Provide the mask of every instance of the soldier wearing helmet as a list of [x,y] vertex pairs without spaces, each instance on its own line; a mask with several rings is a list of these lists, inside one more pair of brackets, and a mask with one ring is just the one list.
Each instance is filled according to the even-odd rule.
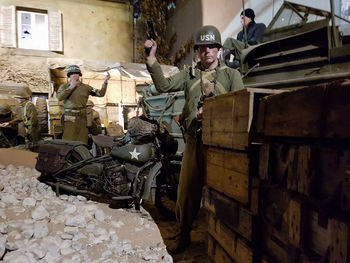
[[241,22],[243,29],[237,34],[237,39],[229,38],[226,39],[223,45],[225,51],[223,55],[228,60],[228,55],[233,54],[234,56],[234,62],[231,62],[230,66],[235,67],[240,67],[241,54],[243,49],[251,45],[255,45],[259,43],[266,28],[265,24],[261,23],[256,23],[254,19],[255,19],[255,13],[252,9],[248,8],[241,12],[240,17],[241,15]]
[[38,117],[37,110],[35,106],[30,99],[31,95],[31,91],[22,89],[16,92],[15,97],[17,100],[19,107],[18,113],[15,118],[8,122],[8,125],[18,125],[18,134],[26,138],[30,142],[35,143],[40,140],[40,129]]
[[180,233],[176,238],[174,242],[169,244],[168,248],[171,252],[176,253],[185,249],[190,243],[190,232],[193,221],[200,207],[201,198],[205,172],[204,168],[205,154],[202,142],[201,135],[202,103],[206,97],[218,95],[228,92],[243,89],[243,83],[239,72],[224,65],[221,65],[217,57],[221,44],[221,37],[220,33],[216,27],[208,25],[203,27],[196,33],[194,41],[194,49],[199,57],[200,61],[192,67],[183,69],[178,73],[168,78],[165,78],[159,64],[156,60],[155,56],[157,48],[157,43],[152,39],[145,42],[144,47],[150,50],[146,64],[158,92],[179,91],[184,89],[185,95],[185,103],[182,114],[182,124],[185,130],[186,145],[184,150],[178,190],[178,196],[176,204],[176,215],[180,228]]
[[93,101],[89,100],[88,99],[87,106],[87,121],[88,133],[92,135],[96,135],[101,134],[102,130],[102,127],[99,113],[95,110],[93,109],[94,105]]
[[18,144],[18,137],[17,139],[18,131],[18,126],[16,123],[10,122],[16,118],[16,113],[12,112],[11,108],[8,104],[2,103],[0,103],[0,147],[6,147],[13,146]]
[[110,77],[109,71],[107,74],[102,85],[102,89],[97,89],[90,86],[81,82],[80,78],[82,75],[80,68],[76,65],[72,65],[67,68],[67,77],[69,78],[69,82],[60,86],[57,92],[57,96],[58,100],[63,100],[64,104],[64,128],[63,139],[68,140],[73,140],[88,143],[87,111],[86,106],[88,99],[90,95],[99,97],[103,97],[105,94],[107,89],[108,81]]

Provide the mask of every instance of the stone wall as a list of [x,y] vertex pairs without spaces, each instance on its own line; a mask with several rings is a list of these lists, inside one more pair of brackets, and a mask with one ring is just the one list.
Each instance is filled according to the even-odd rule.
[[47,58],[57,57],[77,59],[83,59],[114,62],[121,61],[132,61],[133,51],[132,28],[132,9],[129,5],[95,0],[77,0],[71,1],[63,0],[59,1],[51,0],[34,0],[30,1],[22,0],[0,0],[0,6],[6,6],[15,5],[16,7],[31,8],[52,11],[60,11],[62,14],[62,26],[63,52],[58,52],[42,51],[14,48],[0,47],[0,76],[1,82],[6,82],[27,83],[34,92],[41,92],[48,93],[49,85],[49,76],[46,62]]

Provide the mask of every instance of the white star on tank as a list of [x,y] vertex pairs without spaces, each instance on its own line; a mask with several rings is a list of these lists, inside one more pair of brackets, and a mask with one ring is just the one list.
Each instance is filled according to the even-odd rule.
[[142,154],[140,152],[139,154],[136,150],[136,146],[132,152],[128,152],[131,154],[131,159],[136,158],[134,159],[139,160],[138,155]]

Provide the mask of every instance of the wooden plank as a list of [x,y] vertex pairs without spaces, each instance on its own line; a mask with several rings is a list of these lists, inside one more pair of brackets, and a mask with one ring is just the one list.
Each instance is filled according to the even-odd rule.
[[341,193],[341,199],[340,201],[342,210],[348,213],[350,213],[350,173],[349,166],[347,166],[344,180],[342,184]]
[[312,167],[311,154],[311,147],[307,145],[303,145],[298,147],[297,155],[298,153],[297,162],[297,191],[302,194],[307,195],[309,195],[310,191],[312,187],[312,183],[314,179],[314,177],[313,173],[310,173],[310,167]]
[[211,147],[209,147],[207,151],[207,162],[209,162],[213,165],[224,167],[230,170],[238,172],[244,174],[248,174],[249,172],[249,160],[248,153],[237,152],[235,151],[217,148]]
[[260,180],[257,178],[252,178],[251,186],[250,203],[250,211],[251,211],[253,215],[258,215],[259,211],[259,188]]
[[226,150],[215,148],[209,148],[207,152],[207,169],[206,184],[210,187],[215,189],[236,200],[243,204],[248,204],[249,200],[249,172],[248,174],[249,167],[248,165],[249,161],[246,153],[242,153]]
[[[208,136],[209,132],[204,129],[203,130],[203,137],[202,135],[203,143],[205,139],[205,144],[210,146],[221,147],[232,149],[241,150],[246,150],[246,149],[249,144],[249,134],[246,132],[236,133],[231,132],[225,133],[227,132],[210,131],[210,136]],[[216,139],[211,139],[214,138]]]
[[[347,180],[347,167],[350,162],[350,149],[342,145],[333,145],[318,143],[307,145],[281,144],[274,143],[270,144],[268,176],[272,183],[277,183],[282,185],[286,182],[286,186],[288,190],[296,191],[308,197],[312,204],[322,208],[329,206],[333,206],[342,207],[342,203],[340,202],[339,198],[335,198]],[[261,161],[267,162],[265,159]]]
[[293,245],[294,247],[299,248],[303,245],[301,244],[302,240],[302,234],[304,230],[305,232],[304,226],[304,222],[303,222],[305,215],[306,214],[303,214],[302,204],[300,201],[292,200],[289,202],[288,215],[289,237],[289,244]]
[[207,238],[207,247],[208,255],[212,261],[212,262],[217,263],[235,263],[220,245],[216,242],[214,238],[212,238],[208,233]]
[[260,190],[261,192],[261,206],[259,207],[263,221],[262,229],[269,228],[269,232],[284,244],[287,245],[289,240],[288,213],[288,209],[290,200],[290,196],[287,190],[282,188],[278,188],[264,189],[264,188]]
[[269,158],[270,146],[269,144],[265,144],[261,146],[259,152],[259,179],[263,181],[268,179]]
[[350,113],[350,105],[348,99],[350,96],[350,85],[347,83],[344,84],[337,83],[333,84],[330,84],[325,91],[325,97],[326,99],[324,109],[325,115],[324,126],[321,132],[323,137],[328,138],[346,139],[350,138],[350,121],[349,117]]
[[249,134],[253,122],[254,112],[254,107],[259,97],[261,97],[272,92],[276,93],[282,91],[276,91],[260,89],[246,89],[237,91],[206,99],[203,110],[203,121],[202,132],[203,130],[202,138],[205,145],[224,147],[232,149],[244,150],[249,144]]
[[[308,242],[307,247],[309,248],[317,254],[322,256],[326,254],[330,243],[331,236],[331,232],[329,227],[328,226],[328,218],[324,219],[323,219],[321,215],[315,211],[311,211],[308,217],[308,226],[309,230],[308,235]],[[319,223],[323,222],[321,221],[326,221],[323,225]]]
[[277,262],[281,263],[288,262],[288,258],[289,258],[287,246],[283,240],[279,239],[279,236],[274,235],[273,227],[269,226],[264,226],[262,232],[262,250],[264,255],[267,255],[270,260],[269,262]]
[[222,223],[210,213],[208,215],[208,232],[222,247],[230,256],[236,263],[249,263],[253,262],[253,250],[241,239],[231,230]]
[[318,263],[323,261],[321,260],[323,260],[321,256],[313,254],[311,255],[307,255],[303,253],[302,253],[299,258],[299,262],[302,263]]
[[217,218],[235,232],[250,241],[255,241],[255,236],[252,235],[253,231],[255,232],[257,227],[253,225],[253,217],[251,212],[245,209],[237,202],[209,188],[205,187],[203,190],[203,194],[204,208],[212,213]]
[[335,219],[330,219],[329,222],[331,234],[330,252],[329,259],[330,263],[345,263],[350,262],[349,243],[349,235],[350,233],[348,224]]
[[324,101],[324,86],[316,86],[283,93],[263,98],[264,109],[262,112],[258,112],[258,115],[264,114],[262,116],[258,116],[259,124],[264,126],[262,127],[258,127],[258,131],[260,131],[266,136],[279,136],[302,137],[320,137],[320,128],[322,117],[322,109]]
[[348,117],[350,113],[350,106],[347,99],[350,95],[350,86],[348,82],[342,83],[321,84],[317,86],[308,87],[263,98],[259,102],[255,132],[264,134],[266,136],[281,136],[296,137],[323,138],[350,139],[350,121]]

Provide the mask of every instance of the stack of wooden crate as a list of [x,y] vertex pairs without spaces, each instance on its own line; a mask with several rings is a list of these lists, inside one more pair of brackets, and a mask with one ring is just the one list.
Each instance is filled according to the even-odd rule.
[[207,99],[204,106],[203,127],[203,143],[208,146],[207,153],[207,166],[206,187],[203,193],[204,206],[208,212],[208,255],[216,262],[256,262],[256,249],[259,242],[259,221],[257,221],[258,211],[258,187],[258,168],[259,146],[251,144],[250,133],[253,115],[258,99],[268,94],[281,92],[277,90],[247,89]]
[[328,83],[264,98],[259,103],[259,109],[256,116],[257,123],[255,132],[261,135],[265,142],[261,148],[259,161],[260,193],[259,213],[262,229],[262,258],[267,262],[334,262],[341,263],[350,262],[349,246],[350,192],[350,140],[350,105],[348,101],[350,94],[350,86],[346,83]]
[[[208,254],[214,262],[326,262],[335,263],[350,262],[349,244],[350,200],[350,117],[350,104],[347,100],[350,96],[350,85],[346,83],[328,83],[286,92],[255,89],[248,89],[208,99],[205,103],[203,126],[203,143],[208,146],[206,187],[204,191],[204,205],[208,212]],[[265,96],[269,93],[281,93]]]

